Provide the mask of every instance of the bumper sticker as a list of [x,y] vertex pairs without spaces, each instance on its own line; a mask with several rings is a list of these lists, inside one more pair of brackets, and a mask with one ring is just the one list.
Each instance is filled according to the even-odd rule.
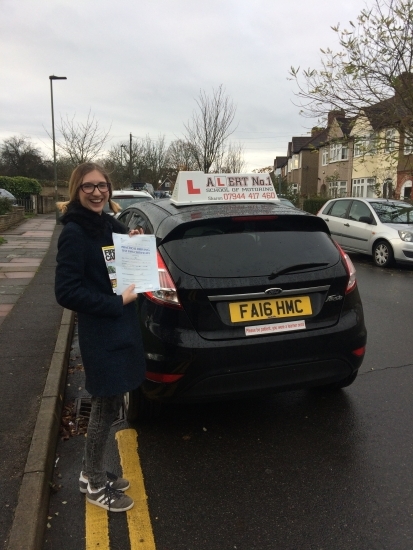
[[255,326],[245,327],[245,335],[247,336],[260,335],[281,332],[291,331],[298,330],[306,329],[305,320],[299,320],[297,321],[288,321],[280,323],[271,324]]

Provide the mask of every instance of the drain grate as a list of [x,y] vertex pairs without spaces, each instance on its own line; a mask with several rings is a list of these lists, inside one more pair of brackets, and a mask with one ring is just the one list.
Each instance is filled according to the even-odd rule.
[[[91,397],[83,397],[75,399],[76,423],[76,430],[78,430],[80,424],[83,426],[87,425],[90,417],[91,409]],[[123,405],[122,405],[119,410],[116,418],[112,424],[112,426],[119,424],[125,420],[125,413]]]

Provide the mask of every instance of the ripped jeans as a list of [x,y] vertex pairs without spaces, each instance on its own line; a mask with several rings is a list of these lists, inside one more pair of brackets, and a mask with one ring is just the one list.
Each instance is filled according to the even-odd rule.
[[92,488],[97,489],[105,486],[107,480],[106,471],[104,467],[104,456],[107,441],[112,424],[117,416],[123,400],[123,394],[112,396],[92,396],[91,401],[91,410],[83,459],[83,472],[87,477]]

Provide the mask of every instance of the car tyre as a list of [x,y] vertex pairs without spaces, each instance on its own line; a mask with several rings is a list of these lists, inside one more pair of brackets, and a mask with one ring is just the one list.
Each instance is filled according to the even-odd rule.
[[373,247],[373,260],[376,266],[384,268],[388,267],[392,264],[394,259],[394,255],[393,250],[391,246],[387,241],[382,240],[375,243]]
[[143,420],[150,420],[159,416],[161,412],[161,403],[147,398],[140,387],[130,392],[124,393],[124,405],[125,417],[127,421],[132,423]]

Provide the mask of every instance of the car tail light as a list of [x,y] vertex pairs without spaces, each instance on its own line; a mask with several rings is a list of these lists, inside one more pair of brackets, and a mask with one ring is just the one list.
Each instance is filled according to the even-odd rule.
[[182,306],[179,300],[174,282],[158,250],[157,255],[158,270],[160,281],[160,290],[143,293],[148,299],[156,303],[173,308],[182,309]]
[[339,251],[342,258],[344,262],[345,267],[349,277],[345,294],[350,293],[355,288],[357,283],[356,278],[356,270],[350,258],[349,257],[338,244],[339,243],[334,242]]
[[363,347],[356,349],[352,351],[352,354],[358,357],[362,357],[365,354],[366,348],[364,345]]
[[183,377],[185,375],[181,374],[169,374],[161,373],[149,372],[147,371],[145,375],[147,380],[158,383],[172,383],[177,381]]

